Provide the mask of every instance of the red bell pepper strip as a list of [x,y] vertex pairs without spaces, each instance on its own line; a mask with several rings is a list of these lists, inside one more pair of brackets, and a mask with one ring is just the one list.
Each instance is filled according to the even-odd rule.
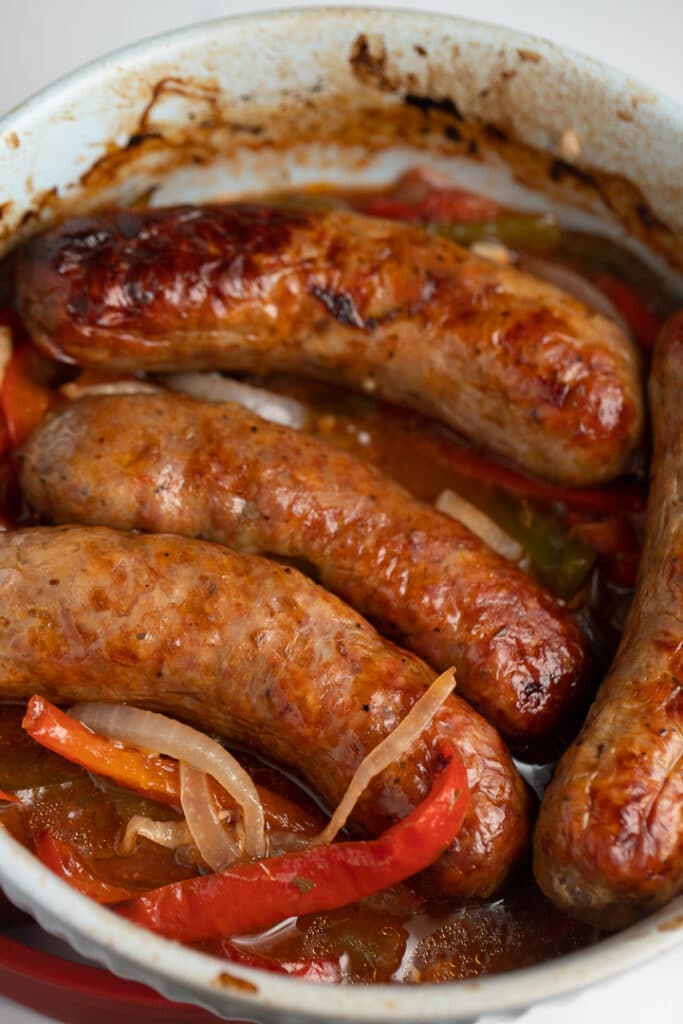
[[18,803],[22,802],[20,798],[14,794],[8,793],[0,789],[0,802]]
[[188,941],[227,937],[267,928],[290,916],[322,911],[344,906],[401,881],[429,866],[457,835],[470,802],[462,760],[450,744],[443,743],[434,762],[435,773],[430,793],[413,811],[375,840],[330,844],[238,866],[216,874],[191,879],[165,886],[139,897],[117,909],[125,918],[175,940]]
[[83,861],[71,845],[45,830],[36,838],[34,848],[36,854],[43,863],[72,887],[100,904],[115,904],[134,897],[135,893],[130,890],[109,883],[97,877]]
[[7,425],[12,448],[21,445],[48,410],[53,401],[54,393],[44,383],[43,360],[39,353],[29,344],[21,344],[14,351],[5,373],[0,391],[0,403]]
[[380,197],[373,200],[365,207],[364,211],[368,216],[401,221],[409,223],[421,223],[424,219],[421,214],[419,205],[415,203],[409,203],[387,197]]
[[[318,982],[337,983],[341,981],[342,975],[339,959],[313,958],[306,960],[282,960],[276,957],[262,955],[254,952],[245,950],[229,940],[222,940],[215,951],[215,955],[224,957],[231,962],[276,973],[292,975],[304,979]],[[214,952],[210,949],[206,951]]]
[[442,460],[449,463],[460,474],[520,496],[534,499],[544,504],[562,503],[569,507],[589,512],[602,513],[625,511],[643,511],[646,501],[646,490],[633,481],[619,481],[607,486],[580,488],[566,487],[529,476],[495,461],[483,454],[451,444],[446,447],[445,443],[441,447]]
[[422,217],[426,222],[445,223],[475,223],[493,221],[500,215],[501,211],[499,205],[488,198],[459,189],[437,189],[426,195],[419,206]]
[[[136,897],[136,893],[98,878],[84,862],[72,846],[48,831],[44,831],[35,839],[34,848],[36,855],[54,873],[73,888],[102,905],[110,905]],[[319,982],[340,982],[341,970],[338,960],[314,958],[310,960],[292,961],[281,960],[244,950],[228,940],[223,940],[215,951],[216,955],[222,956],[232,962],[283,974],[287,974]]]
[[370,215],[413,222],[454,223],[485,222],[495,220],[502,212],[497,203],[486,197],[462,189],[449,184],[447,180],[427,169],[418,167],[406,171],[395,184],[390,193],[370,200],[364,211]]
[[175,807],[179,807],[179,784],[177,764],[153,754],[147,754],[137,749],[116,744],[109,739],[95,733],[39,695],[35,695],[29,700],[22,725],[27,734],[43,746],[90,771],[103,775],[152,800]]
[[[35,695],[30,699],[22,724],[27,733],[41,745],[94,773],[103,775],[151,800],[180,809],[180,786],[177,762],[127,746],[118,744],[90,730],[39,695]],[[323,817],[307,811],[291,800],[263,787],[257,787],[263,803],[268,826],[282,831],[315,833],[323,827]],[[210,780],[210,788],[221,808],[234,809],[235,803],[220,785]]]
[[458,475],[546,505],[561,503],[572,509],[597,515],[643,511],[646,503],[646,487],[633,479],[624,479],[608,485],[582,488],[559,485],[529,475],[495,460],[487,454],[459,443],[456,439],[445,435],[440,427],[424,421],[418,422],[400,409],[391,412],[393,433],[401,433],[414,452],[418,449],[424,452],[425,460],[434,460],[449,468]]
[[582,540],[601,556],[600,565],[604,576],[620,586],[629,588],[635,585],[642,547],[642,541],[635,529],[623,516],[614,516],[599,521],[575,523],[571,528],[571,533]]
[[596,276],[595,283],[612,302],[629,326],[635,337],[643,349],[649,352],[653,349],[662,326],[662,322],[645,304],[637,292],[617,278],[607,273]]
[[442,224],[465,223],[483,223],[492,221],[499,215],[499,209],[496,204],[483,197],[457,189],[433,191],[418,203],[411,203],[388,197],[380,197],[370,202],[365,209],[366,215],[415,223],[433,223]]

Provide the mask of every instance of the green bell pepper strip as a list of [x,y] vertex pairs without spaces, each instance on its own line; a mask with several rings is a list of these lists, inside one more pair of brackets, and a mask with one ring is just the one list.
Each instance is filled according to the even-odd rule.
[[561,229],[557,219],[551,214],[520,214],[506,215],[491,221],[429,225],[430,230],[463,246],[468,246],[481,241],[497,241],[514,250],[536,251],[553,249],[558,243],[561,236]]

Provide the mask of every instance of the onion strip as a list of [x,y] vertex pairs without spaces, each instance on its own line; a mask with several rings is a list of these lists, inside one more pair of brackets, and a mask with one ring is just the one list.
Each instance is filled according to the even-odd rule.
[[79,703],[71,709],[70,714],[92,730],[113,739],[121,740],[146,751],[170,756],[212,776],[233,798],[242,807],[244,828],[244,854],[258,860],[266,855],[264,812],[260,798],[253,781],[235,758],[216,741],[195,729],[161,714],[140,709],[123,704]]
[[92,397],[141,394],[157,394],[162,392],[162,388],[147,381],[139,380],[123,380],[80,385],[77,380],[63,385],[59,390],[61,395],[70,400],[75,400],[85,397]]
[[220,871],[242,859],[242,850],[235,834],[235,827],[223,824],[215,808],[206,773],[191,767],[185,762],[179,762],[180,797],[181,805],[190,834],[203,860],[214,871]]
[[273,392],[266,389],[249,385],[215,372],[185,373],[165,375],[159,378],[166,388],[174,392],[186,394],[192,397],[211,402],[234,402],[255,413],[266,420],[295,429],[302,429],[308,418],[308,412],[305,406],[296,399]]
[[119,852],[123,855],[129,855],[134,851],[138,837],[146,838],[158,845],[173,850],[192,844],[192,837],[185,821],[159,821],[143,815],[133,815],[128,822],[123,836],[118,845]]
[[524,552],[522,545],[515,540],[487,515],[478,508],[451,490],[446,489],[440,493],[435,502],[436,509],[461,523],[480,538],[491,548],[503,557],[511,561],[516,562],[522,558]]
[[12,334],[10,328],[0,324],[0,385],[2,384],[6,370],[11,360],[13,348],[12,341]]
[[455,688],[455,670],[451,668],[440,675],[416,702],[399,725],[366,756],[356,770],[345,793],[324,830],[311,840],[311,847],[332,842],[340,830],[344,827],[353,808],[362,794],[374,778],[403,755],[429,725]]

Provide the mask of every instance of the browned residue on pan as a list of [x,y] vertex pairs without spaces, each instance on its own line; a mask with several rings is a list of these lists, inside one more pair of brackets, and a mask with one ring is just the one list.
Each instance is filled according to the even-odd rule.
[[[110,143],[104,152],[63,195],[38,195],[19,225],[0,218],[0,243],[16,232],[19,238],[35,231],[35,225],[65,217],[76,210],[90,210],[116,202],[121,184],[137,176],[141,181],[141,195],[167,174],[184,167],[208,166],[243,152],[259,153],[270,166],[292,147],[313,144],[360,148],[369,159],[379,151],[398,145],[447,156],[462,156],[481,161],[502,157],[519,181],[558,200],[615,218],[634,236],[662,255],[671,265],[683,270],[683,242],[651,209],[640,190],[626,178],[574,162],[517,141],[513,135],[510,94],[524,65],[543,63],[542,55],[530,50],[501,51],[499,66],[478,94],[479,114],[472,115],[446,90],[458,77],[450,67],[438,65],[417,39],[412,48],[424,70],[419,83],[414,72],[402,67],[402,55],[390,53],[382,36],[359,33],[347,54],[347,78],[340,77],[340,68],[321,69],[321,80],[306,92],[283,91],[262,96],[224,94],[214,80],[165,75],[150,85],[143,81],[130,82],[131,113],[124,144]],[[453,43],[453,60],[462,59],[459,45]],[[622,121],[631,117],[626,96]]]
[[227,988],[242,992],[247,992],[257,994],[259,990],[258,986],[247,980],[233,975],[226,971],[222,971],[217,976],[215,980],[215,984],[223,988]]

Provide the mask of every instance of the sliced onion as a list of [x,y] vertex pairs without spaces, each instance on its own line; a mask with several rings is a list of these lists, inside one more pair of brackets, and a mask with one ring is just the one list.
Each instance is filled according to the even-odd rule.
[[324,830],[311,840],[310,845],[320,845],[331,842],[344,826],[357,801],[373,779],[391,764],[397,762],[428,726],[455,688],[455,670],[451,668],[440,675],[416,702],[399,725],[366,756],[358,767],[342,799]]
[[120,854],[127,855],[132,853],[135,848],[138,837],[144,837],[161,846],[174,850],[192,844],[192,837],[189,829],[185,821],[160,821],[141,815],[133,815],[128,822],[123,836],[119,844]]
[[522,546],[508,534],[493,520],[478,508],[467,501],[453,491],[446,489],[440,493],[435,502],[436,509],[463,524],[486,543],[491,548],[502,556],[511,561],[516,562],[522,558],[524,552]]
[[539,258],[525,256],[520,258],[518,267],[535,277],[544,280],[577,299],[593,310],[613,321],[627,335],[631,334],[630,328],[609,298],[595,285],[577,272],[562,264]]
[[60,387],[60,394],[70,400],[75,400],[83,397],[94,396],[103,396],[149,394],[159,393],[162,389],[158,386],[147,381],[137,380],[123,380],[121,381],[104,382],[87,385],[81,385],[76,381],[70,382]]
[[0,385],[1,385],[8,365],[12,356],[12,334],[10,328],[4,325],[0,325]]
[[219,871],[235,863],[242,858],[242,850],[233,827],[224,825],[216,810],[209,788],[207,774],[181,762],[179,768],[181,806],[193,841],[205,863],[215,871]]
[[487,239],[472,243],[469,250],[476,255],[501,265],[511,265],[513,261],[511,250],[501,242],[494,239]]
[[165,387],[172,391],[189,395],[196,398],[212,402],[235,402],[269,421],[296,429],[302,429],[308,418],[308,412],[305,406],[295,399],[275,393],[259,387],[255,387],[214,372],[188,373],[166,375],[160,378]]
[[94,731],[110,738],[121,740],[148,752],[167,754],[212,776],[229,793],[242,809],[244,826],[244,851],[246,856],[256,859],[264,857],[266,850],[264,812],[257,790],[252,780],[236,759],[217,742],[197,730],[164,715],[121,704],[81,703],[71,709],[71,715]]

